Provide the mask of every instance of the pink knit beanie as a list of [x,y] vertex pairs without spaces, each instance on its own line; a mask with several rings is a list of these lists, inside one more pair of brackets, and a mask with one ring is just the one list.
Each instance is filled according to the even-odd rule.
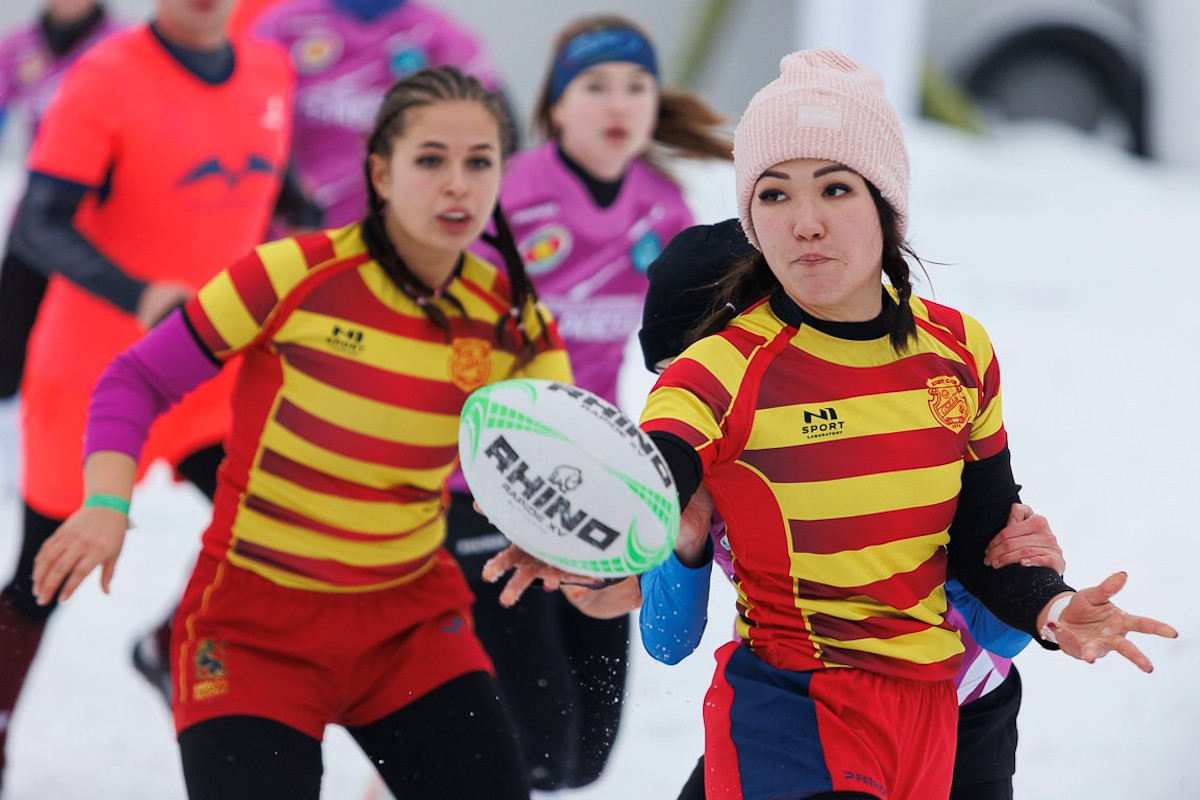
[[811,158],[831,160],[850,167],[873,184],[898,212],[898,231],[902,240],[907,226],[909,162],[898,115],[886,99],[881,77],[834,49],[796,51],[780,60],[780,76],[755,93],[739,122],[734,134],[734,155],[738,211],[745,234],[754,247],[760,247],[751,222],[750,208],[754,185],[765,169],[794,158]]

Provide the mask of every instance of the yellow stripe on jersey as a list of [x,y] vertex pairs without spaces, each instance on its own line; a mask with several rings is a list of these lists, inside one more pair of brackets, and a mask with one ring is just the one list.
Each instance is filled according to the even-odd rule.
[[267,243],[258,247],[258,252],[271,285],[277,297],[283,298],[310,272],[302,252],[295,239],[287,238]]
[[873,654],[916,664],[936,664],[963,652],[961,641],[957,635],[940,628],[930,627],[914,632],[884,639],[870,637],[847,641],[839,641],[813,635],[814,642],[825,646]]
[[[845,426],[838,438],[843,439],[925,430],[936,430],[941,426],[927,410],[928,390],[924,388],[837,400],[841,419],[852,419],[854,424]],[[754,428],[746,445],[746,450],[753,450],[803,445],[814,440],[798,425],[792,424],[796,411],[791,405],[757,410]],[[967,389],[964,394],[970,416],[974,418],[978,400],[977,392]],[[880,413],[881,398],[888,402],[888,413]],[[895,407],[903,408],[905,412],[895,413]]]
[[[439,513],[440,505],[437,499],[421,502],[362,500],[323,493],[304,488],[275,475],[260,471],[254,477],[248,489],[250,494],[279,506],[293,510],[321,524],[357,531],[365,534],[390,535],[418,527],[427,519]],[[339,541],[336,545],[340,552],[345,543]]]
[[263,448],[271,450],[301,464],[320,464],[324,472],[334,475],[353,475],[355,482],[368,487],[380,489],[397,486],[410,485],[426,491],[439,491],[442,484],[452,471],[453,464],[423,470],[376,463],[366,463],[317,446],[277,424],[270,424],[264,431],[261,439]]
[[[419,528],[412,531],[406,536],[385,541],[380,540],[358,541],[340,539],[336,544],[338,560],[347,564],[366,566],[384,565],[414,560],[430,552],[442,543],[445,533],[444,526],[440,524],[437,501],[432,501],[433,510],[420,515],[424,521]],[[313,558],[327,558],[330,553],[329,535],[284,522],[259,513],[250,508],[243,508],[234,526],[234,533],[239,538],[282,551]],[[394,521],[390,533],[396,533]]]
[[[831,554],[801,553],[791,555],[791,574],[793,578],[836,587],[850,587],[863,586],[890,578],[895,575],[913,571],[927,561],[949,538],[945,531],[923,536]],[[819,603],[805,599],[802,604],[805,609],[811,610]],[[839,611],[835,616],[846,616]]]
[[850,518],[909,508],[938,505],[957,496],[961,483],[962,462],[953,462],[946,465],[851,477],[832,480],[774,484],[779,508],[785,518],[799,520],[818,520]]
[[369,399],[321,382],[284,363],[282,395],[302,409],[323,419],[337,419],[339,425],[351,431],[391,441],[402,442],[419,446],[444,446],[457,441],[459,421],[459,414],[436,414],[423,412]]
[[243,301],[228,272],[221,272],[197,292],[197,298],[209,322],[227,346],[229,351],[236,350],[243,347],[255,338],[259,332],[259,325]]

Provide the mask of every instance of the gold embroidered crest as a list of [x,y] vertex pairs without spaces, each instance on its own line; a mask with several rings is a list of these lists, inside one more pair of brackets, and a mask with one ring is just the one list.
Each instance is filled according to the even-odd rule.
[[926,380],[929,394],[928,405],[935,419],[943,426],[956,433],[960,432],[969,422],[969,408],[965,391],[959,379],[952,376],[941,376]]
[[224,645],[211,639],[202,639],[198,641],[193,661],[193,671],[194,683],[192,687],[192,697],[196,700],[202,700],[225,694],[228,689],[227,671],[225,665],[225,654]]
[[492,347],[489,341],[471,337],[454,338],[451,344],[452,350],[448,364],[449,377],[453,384],[469,394],[486,383],[491,371],[490,355]]

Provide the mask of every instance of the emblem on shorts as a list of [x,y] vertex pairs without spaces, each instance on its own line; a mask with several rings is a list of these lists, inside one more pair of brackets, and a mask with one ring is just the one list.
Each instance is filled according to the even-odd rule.
[[928,405],[933,415],[940,425],[956,433],[960,432],[968,423],[969,408],[965,391],[959,379],[952,376],[941,376],[926,380],[929,394]]
[[470,337],[454,338],[451,344],[452,350],[449,360],[448,369],[451,382],[465,392],[470,393],[482,386],[488,379],[491,369],[491,344],[486,340]]
[[228,688],[227,670],[225,664],[225,647],[222,643],[209,639],[202,639],[198,641],[193,659],[193,683],[191,691],[193,700],[202,700],[226,694]]

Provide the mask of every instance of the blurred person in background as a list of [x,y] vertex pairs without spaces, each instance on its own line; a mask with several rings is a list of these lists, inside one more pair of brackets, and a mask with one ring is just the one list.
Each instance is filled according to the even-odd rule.
[[[0,40],[0,131],[15,120],[23,122],[22,141],[27,144],[32,142],[47,107],[64,74],[86,50],[119,27],[107,14],[100,0],[45,0],[37,21],[17,29]],[[5,252],[0,270],[0,494],[16,491],[19,465],[16,429],[17,397],[25,362],[28,336],[46,287],[46,278],[24,262],[9,248]]]
[[[50,280],[31,335],[22,386],[23,538],[15,573],[0,596],[0,720],[10,718],[56,602],[36,603],[32,585],[33,558],[47,538],[85,500],[80,465],[89,394],[107,363],[213,275],[262,239],[284,173],[289,143],[291,78],[287,63],[273,47],[229,40],[224,27],[234,0],[157,0],[154,20],[110,37],[87,52],[67,75],[46,112],[30,153],[28,185],[20,202],[9,245],[17,256]],[[230,420],[228,397],[232,382],[227,375],[193,394],[155,426],[137,471],[139,479],[154,460],[163,459],[211,498]]]
[[[655,48],[646,32],[630,19],[609,15],[576,20],[558,34],[536,110],[536,124],[545,142],[514,157],[505,175],[500,198],[533,281],[559,324],[578,384],[614,403],[625,344],[638,327],[647,284],[646,269],[670,238],[694,222],[680,187],[667,168],[669,157],[730,159],[732,145],[718,128],[724,120],[697,97],[663,88]],[[507,542],[474,508],[460,475],[451,480],[450,547],[473,582],[477,631],[495,662],[504,700],[517,722],[533,788],[547,790],[588,785],[601,775],[615,740],[621,716],[628,667],[629,617],[595,620],[580,613],[558,593],[532,593],[511,609],[498,604],[498,588],[481,580],[482,565]],[[494,260],[488,247],[477,251]]]
[[[460,415],[470,393],[488,383],[521,377],[570,382],[570,368],[561,341],[525,272],[496,202],[504,157],[512,150],[511,124],[501,98],[452,66],[421,71],[397,83],[382,102],[363,163],[371,191],[361,223],[265,244],[236,261],[111,364],[97,385],[87,426],[86,470],[90,503],[85,502],[44,546],[35,563],[36,594],[45,603],[60,588],[64,601],[97,566],[106,589],[123,545],[137,457],[155,417],[240,355],[234,419],[210,525],[176,618],[173,640],[173,711],[188,792],[193,800],[243,798],[318,799],[323,775],[321,739],[330,724],[344,727],[397,798],[518,800],[529,795],[513,728],[499,699],[490,661],[473,631],[470,591],[458,565],[445,549],[445,481],[457,462]],[[508,273],[464,251],[493,219]]]
[[481,80],[491,90],[499,87],[498,75],[478,37],[455,18],[425,3],[408,0],[278,0],[248,24],[249,35],[282,46],[287,52],[296,75],[293,134],[292,169],[300,190],[323,211],[323,226],[335,227],[358,221],[367,194],[359,163],[381,99],[393,82],[427,67],[453,65]]

